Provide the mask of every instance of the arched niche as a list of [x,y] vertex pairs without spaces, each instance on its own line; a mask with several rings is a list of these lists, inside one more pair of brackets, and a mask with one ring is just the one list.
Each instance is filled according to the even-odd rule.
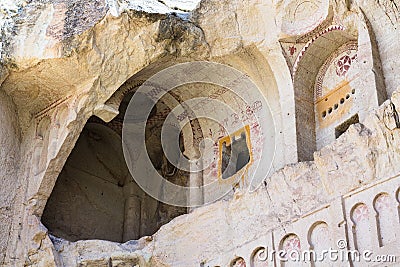
[[357,22],[358,30],[347,31],[343,25],[331,25],[320,31],[313,33],[312,37],[305,45],[299,53],[293,65],[293,77],[295,97],[296,121],[297,141],[299,161],[313,160],[313,153],[333,141],[346,131],[349,126],[363,120],[368,112],[373,107],[377,107],[384,97],[385,93],[379,80],[373,72],[374,57],[373,43],[366,28],[362,22]]
[[358,251],[362,251],[372,247],[372,231],[374,222],[372,221],[370,216],[371,210],[365,203],[359,203],[352,207],[351,213],[352,229],[351,227],[354,242],[354,246]]
[[396,241],[396,235],[393,230],[393,226],[397,223],[398,219],[397,212],[397,203],[395,198],[387,193],[380,193],[375,197],[374,202],[374,208],[376,213],[375,218],[376,216],[376,224],[377,228],[378,240],[380,247],[384,247],[384,246]]
[[313,264],[312,266],[323,266],[327,260],[321,257],[323,251],[332,246],[332,240],[330,231],[329,227],[327,223],[322,221],[320,221],[313,224],[310,228],[308,234],[308,239],[310,247],[310,250],[312,250],[316,253],[311,260],[312,260]]
[[[177,216],[186,213],[186,208],[175,207],[162,203],[145,193],[134,181],[127,167],[123,153],[121,136],[124,116],[128,103],[136,91],[132,89],[122,99],[119,106],[119,113],[114,119],[107,123],[96,117],[91,117],[85,126],[74,148],[60,174],[44,210],[42,221],[51,234],[72,241],[87,239],[101,239],[119,242],[123,242],[154,234],[161,226]],[[171,182],[186,186],[187,180],[187,173],[175,170],[163,156],[161,144],[158,140],[160,133],[160,126],[165,118],[168,107],[160,101],[153,109],[149,116],[137,117],[147,122],[146,131],[146,143],[150,159],[157,170]]]
[[251,267],[266,267],[272,265],[273,262],[272,259],[268,258],[268,249],[267,249],[263,247],[259,247],[253,251],[251,258]]
[[285,253],[285,257],[286,261],[281,261],[281,266],[297,266],[298,263],[296,263],[295,259],[297,259],[300,254],[302,249],[300,239],[297,234],[291,233],[283,237],[281,241],[280,242],[279,249]]
[[299,55],[294,65],[294,72],[293,76],[295,96],[296,122],[298,154],[299,161],[313,160],[313,153],[317,150],[316,135],[315,104],[315,92],[314,88],[317,81],[319,71],[323,66],[326,60],[340,47],[346,43],[356,40],[356,38],[344,32],[342,27],[336,26],[331,26],[324,31],[324,33],[314,40],[309,42]]

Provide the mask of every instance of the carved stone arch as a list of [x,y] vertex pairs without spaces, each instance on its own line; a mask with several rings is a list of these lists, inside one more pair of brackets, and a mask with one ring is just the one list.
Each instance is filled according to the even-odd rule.
[[128,93],[135,92],[139,86],[141,86],[145,81],[146,80],[141,80],[129,79],[106,101],[105,105],[109,106],[117,110],[118,110],[119,107],[123,99]]
[[374,205],[378,237],[377,236],[380,247],[382,247],[396,240],[395,230],[393,232],[393,227],[396,223],[397,219],[395,215],[397,209],[396,200],[386,192],[382,192],[375,196],[373,203]]
[[[123,181],[119,181],[115,184],[119,187],[124,187],[122,196],[125,200],[125,216],[123,220],[124,229],[121,231],[120,226],[109,226],[120,229],[115,231],[116,234],[107,235],[108,227],[97,230],[105,235],[103,236],[95,236],[96,231],[92,233],[87,229],[80,234],[81,227],[75,225],[74,231],[65,235],[74,240],[90,238],[95,238],[106,239],[120,242],[138,238],[144,235],[152,235],[162,224],[166,223],[173,218],[182,214],[181,209],[166,205],[155,200],[149,196],[143,193],[139,199],[134,193],[141,190],[132,182],[126,183],[128,177]],[[97,125],[109,131],[113,130],[114,134],[118,133],[118,138],[121,139],[121,132],[124,115],[125,110],[121,110],[121,104],[127,105],[133,95],[137,93],[137,88],[144,82],[135,75],[120,87],[108,101],[103,105],[95,108],[94,113],[101,111],[102,112],[108,108],[121,111],[120,113],[113,118],[109,115],[110,121],[109,123],[93,116],[89,119],[68,160],[55,184],[54,190],[48,202],[49,207],[53,207],[52,210],[45,209],[44,218],[47,224],[52,222],[51,214],[63,214],[67,216],[69,212],[57,212],[54,203],[58,201],[54,196],[58,194],[61,198],[64,193],[68,196],[68,192],[56,194],[62,188],[68,188],[70,178],[66,167],[69,166],[73,156],[79,153],[79,147],[82,142],[81,138],[86,137],[86,139],[91,136],[92,140],[102,139],[106,138],[98,138],[96,133],[91,134],[93,129],[89,129],[91,125]],[[174,106],[181,105],[182,101],[178,95],[174,95],[173,92],[168,92],[165,97],[163,104],[166,108],[167,113],[158,114],[154,114],[157,119],[164,120],[170,111]],[[195,127],[191,125],[196,125],[197,119],[190,121],[190,127],[187,135],[183,139],[193,139],[191,130]],[[93,183],[98,184],[93,188],[100,188],[99,192],[103,190],[109,192],[110,190],[99,187],[98,183],[91,178],[83,179],[88,183]],[[87,98],[83,95],[79,102],[83,105]],[[57,227],[57,223],[49,228],[52,232]],[[102,168],[99,164],[99,168],[92,168],[92,172]],[[97,176],[106,175],[104,172],[100,175],[93,175],[88,173],[89,176]],[[83,187],[78,180],[76,186]],[[139,219],[142,223],[131,223]],[[155,215],[151,218],[152,211],[160,216]],[[88,156],[83,156],[82,161],[84,162]],[[159,221],[153,220],[155,217],[160,217]],[[86,194],[77,194],[77,198]],[[97,155],[99,153],[89,153],[89,156],[93,154]],[[119,222],[122,220],[119,212]],[[143,213],[145,205],[147,211]],[[66,186],[60,186],[63,182]],[[125,189],[127,183],[129,188]],[[120,190],[114,186],[116,191]],[[57,115],[65,116],[60,113]],[[107,210],[111,212],[112,208]],[[99,158],[98,161],[103,162]],[[76,192],[79,190],[71,190]],[[200,136],[203,136],[200,131]],[[184,213],[187,212],[185,208]],[[115,205],[119,207],[121,205]],[[98,195],[95,199],[99,197]]]
[[314,231],[319,227],[324,227],[324,230],[327,230],[327,232],[324,231],[324,234],[327,234],[326,238],[329,239],[331,239],[329,231],[329,227],[327,223],[324,221],[318,221],[314,223],[313,223],[309,229],[308,232],[307,236],[310,247],[312,250],[315,246],[315,243],[312,236]]
[[204,136],[204,133],[198,120],[195,115],[193,110],[187,105],[179,94],[171,90],[164,95],[168,98],[164,101],[161,99],[168,107],[171,110],[178,106],[182,106],[189,119],[188,122],[188,127],[181,126],[181,131],[183,135],[184,143],[184,149],[183,154],[190,159],[194,159],[200,155],[199,148],[198,148],[200,140],[202,140]]
[[264,247],[258,247],[252,252],[250,260],[250,266],[253,267],[266,267],[272,265],[273,263],[272,259],[268,258],[268,249],[267,249]]
[[[135,94],[139,87],[144,84],[146,80],[136,78],[136,76],[141,76],[141,73],[138,73],[126,81],[110,98],[106,101],[105,106],[109,107],[116,111],[120,108],[122,102],[130,97]],[[195,120],[190,122],[191,127],[182,129],[184,137],[185,146],[190,150],[193,149],[190,147],[196,147],[195,143],[196,138],[194,138],[195,134],[197,137],[200,133],[194,133],[193,130],[196,129],[196,125],[198,124],[197,119],[193,119]],[[175,106],[180,105],[182,101],[179,96],[170,91],[164,95],[167,99],[167,101],[163,100],[169,109],[173,109]],[[157,114],[157,115],[165,118],[169,112],[165,114]],[[189,107],[185,106],[189,113],[193,113],[191,112]],[[146,74],[143,76],[151,76]],[[140,72],[146,72],[145,70]],[[192,132],[189,131],[192,130]]]
[[234,259],[233,259],[230,264],[229,266],[232,267],[246,267],[246,263],[244,259],[242,257],[238,257]]
[[[308,237],[308,242],[310,246],[310,250],[316,251],[315,252],[314,256],[318,257],[322,255],[322,251],[327,249],[331,247],[332,245],[332,240],[330,231],[329,227],[327,223],[323,221],[319,221],[312,224],[312,225],[309,229],[307,239]],[[324,266],[324,264],[321,258],[321,260],[314,258],[312,260],[314,265],[317,266]]]
[[[122,80],[121,75],[119,75],[117,81],[118,82],[108,83],[109,77],[103,77],[106,82],[105,88],[100,88],[101,79],[95,79],[91,81],[92,83],[82,85],[84,88],[74,97],[69,96],[60,100],[67,102],[72,107],[71,112],[71,120],[69,124],[71,127],[62,130],[68,135],[58,144],[58,149],[54,158],[49,163],[47,167],[43,171],[39,171],[37,165],[33,166],[31,171],[38,173],[37,182],[31,190],[32,198],[36,201],[32,201],[32,213],[40,217],[53,190],[57,180],[57,178],[75,145],[78,138],[85,125],[96,110],[96,108],[103,109],[104,104],[107,100],[107,95],[112,96],[125,81]],[[161,68],[176,63],[176,58],[166,57],[160,60],[160,62],[156,61],[151,64],[148,62],[142,64],[148,74],[148,67],[154,71],[158,70],[154,66]],[[137,76],[141,68],[136,66],[136,68],[128,69],[122,76],[128,77],[132,77],[137,80],[146,80],[148,77]],[[47,107],[45,112],[40,112],[37,117],[40,117],[47,112]],[[41,150],[43,146],[43,141],[41,147],[34,148],[35,151]],[[59,102],[52,104],[49,110],[55,107]],[[96,90],[100,90],[103,94],[96,94]],[[30,160],[35,161],[37,157],[33,156]],[[36,135],[36,125],[33,133]],[[46,144],[46,149],[48,148]]]
[[321,68],[324,68],[324,64],[334,52],[347,42],[358,40],[357,38],[344,31],[344,27],[339,25],[332,25],[321,31],[316,33],[314,37],[305,45],[299,54],[294,64],[293,71],[293,77],[295,96],[296,124],[298,153],[299,161],[313,160],[313,154],[317,149],[316,127],[315,110],[315,96],[314,87],[318,80],[318,74]]
[[370,217],[371,209],[364,203],[358,203],[352,207],[350,213],[352,224],[351,229],[353,237],[354,245],[355,248],[360,251],[370,248],[372,245],[371,239],[371,235],[372,227]]
[[280,250],[285,251],[287,261],[283,261],[281,262],[282,266],[297,266],[297,262],[290,259],[296,259],[296,256],[300,256],[301,251],[302,247],[300,239],[298,235],[294,233],[288,233],[280,240],[279,247]]
[[337,59],[338,56],[347,51],[355,51],[357,52],[358,48],[358,44],[356,40],[351,40],[341,46],[328,57],[318,72],[317,77],[314,88],[314,102],[318,101],[323,95],[323,79],[327,73],[328,69],[332,64],[336,64],[336,71],[336,72],[340,72],[341,75],[348,72],[349,68],[354,62],[357,58],[357,54],[352,57],[345,55],[344,60],[349,60],[342,63],[341,62],[341,66],[337,66],[339,62]]

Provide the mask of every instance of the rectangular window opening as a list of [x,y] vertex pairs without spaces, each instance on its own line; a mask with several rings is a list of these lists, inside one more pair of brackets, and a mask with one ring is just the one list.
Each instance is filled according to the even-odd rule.
[[250,134],[249,126],[245,126],[245,127],[231,135],[224,137],[219,140],[220,156],[220,160],[219,164],[220,168],[219,172],[222,179],[227,179],[233,176],[248,165],[251,161],[251,151],[249,143],[250,139],[249,132]]
[[359,123],[359,117],[357,113],[350,118],[335,128],[335,133],[336,139],[340,137],[344,132],[346,132],[349,127],[353,124]]

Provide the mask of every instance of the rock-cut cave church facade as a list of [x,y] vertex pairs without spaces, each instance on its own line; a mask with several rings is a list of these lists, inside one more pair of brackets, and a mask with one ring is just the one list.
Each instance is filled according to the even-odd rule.
[[[0,266],[231,266],[328,266],[312,257],[306,262],[283,262],[275,255],[262,262],[260,255],[266,248],[285,251],[320,251],[346,244],[341,249],[362,251],[368,249],[379,255],[397,256],[400,237],[400,121],[397,110],[400,106],[400,2],[396,0],[289,0],[285,1],[263,0],[202,0],[195,7],[175,7],[171,3],[109,0],[63,1],[15,1],[14,7],[4,7],[0,25],[2,29],[0,77]],[[179,196],[180,206],[159,201],[137,182],[127,161],[124,140],[126,118],[131,118],[130,123],[146,125],[143,138],[149,161],[156,172],[170,183],[191,189]],[[193,66],[184,77],[201,77],[222,83],[183,83],[162,95],[147,113],[143,112],[151,99],[140,90],[158,75],[173,70],[178,66]],[[163,126],[173,112],[181,107],[181,129],[171,128],[176,140],[163,139]],[[223,81],[228,76],[238,77],[240,91],[244,99],[238,98]],[[197,189],[209,184],[228,190],[216,201],[212,192]],[[380,266],[348,259],[336,266]],[[133,118],[129,117],[131,99],[138,99]],[[163,85],[176,82],[177,76],[164,75]],[[189,168],[179,168],[172,162],[184,158]],[[209,71],[208,66],[223,66],[228,72]],[[132,161],[141,162],[142,156],[133,148]],[[168,156],[162,143],[175,144]],[[187,104],[194,99],[201,102],[191,106]],[[167,194],[161,185],[158,195]],[[213,119],[195,115],[208,114]],[[220,106],[210,105],[217,100]]]

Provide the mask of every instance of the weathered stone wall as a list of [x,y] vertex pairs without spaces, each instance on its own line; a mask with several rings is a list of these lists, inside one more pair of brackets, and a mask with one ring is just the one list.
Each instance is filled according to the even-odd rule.
[[[1,206],[1,235],[8,237],[0,241],[0,256],[7,247],[4,266],[69,265],[106,266],[127,263],[155,266],[197,266],[202,262],[211,262],[222,257],[234,257],[233,248],[240,247],[264,234],[323,206],[334,203],[353,190],[399,174],[399,121],[397,111],[400,107],[397,95],[378,110],[368,109],[371,114],[333,143],[314,154],[315,161],[287,166],[266,180],[266,186],[251,194],[238,190],[231,200],[219,202],[196,210],[192,213],[175,219],[152,237],[121,244],[103,241],[79,241],[73,244],[53,237],[54,246],[40,220],[45,206],[63,166],[88,118],[94,114],[108,114],[104,104],[126,80],[143,70],[144,77],[174,63],[203,59],[230,64],[254,77],[266,98],[275,100],[273,110],[280,134],[280,153],[276,171],[285,164],[297,162],[297,148],[295,90],[292,78],[293,70],[283,54],[279,39],[310,33],[326,18],[328,8],[320,7],[316,16],[306,23],[308,8],[293,25],[289,13],[294,6],[272,1],[230,1],[204,0],[188,22],[173,15],[150,14],[135,11],[109,12],[103,2],[91,1],[82,20],[78,19],[75,2],[65,5],[61,3],[33,2],[25,7],[15,29],[15,34],[9,34],[1,41],[8,46],[2,53],[7,59],[9,73],[1,87],[0,167],[2,183]],[[360,4],[371,25],[377,44],[373,67],[383,66],[384,80],[378,75],[381,87],[385,82],[389,95],[398,88],[397,71],[399,67],[396,58],[399,39],[392,28],[398,29],[396,13],[387,13],[387,7],[376,1],[373,5]],[[352,21],[344,1],[333,4],[337,21]],[[358,12],[356,1],[352,1],[354,12]],[[305,26],[296,33],[296,24]],[[353,25],[352,31],[360,25]]]
[[15,200],[20,181],[18,175],[20,144],[20,132],[18,122],[16,115],[16,109],[14,104],[10,98],[4,92],[0,91],[0,119],[1,123],[0,130],[0,182],[1,185],[0,190],[1,201],[0,202],[0,234],[2,238],[0,238],[0,262],[3,260],[8,242],[10,238],[12,219],[14,211],[11,207],[15,204]]
[[[66,41],[47,44],[46,32],[40,30],[43,25],[37,16],[29,16],[18,24],[18,35],[10,39],[9,53],[7,52],[7,68],[12,69],[2,85],[2,91],[9,93],[17,108],[13,112],[19,122],[3,129],[8,132],[15,125],[21,124],[21,171],[13,178],[18,178],[13,186],[21,185],[18,191],[11,194],[18,200],[13,204],[6,205],[12,212],[4,220],[4,227],[11,230],[9,239],[3,239],[7,244],[6,266],[21,266],[26,262],[33,265],[42,258],[42,253],[52,253],[45,245],[51,244],[40,223],[40,218],[48,198],[52,192],[55,182],[85,123],[95,110],[101,109],[101,105],[130,77],[146,66],[161,58],[173,55],[185,57],[207,54],[206,46],[202,38],[202,34],[196,26],[173,17],[157,14],[153,15],[132,11],[128,11],[115,18],[110,15],[94,27],[77,36],[72,37]],[[43,4],[39,8],[29,6],[26,11],[52,17],[59,14],[51,12],[53,4]],[[169,25],[175,31],[165,32],[165,27]],[[29,51],[29,54],[18,54],[22,51]],[[173,62],[175,57],[170,57],[169,61]],[[39,32],[44,35],[34,37]],[[32,23],[38,26],[32,29]],[[38,253],[40,247],[45,248]],[[52,23],[45,25],[50,28]]]
[[382,65],[378,64],[376,68],[376,72],[379,73],[381,67],[383,72],[388,95],[390,96],[393,92],[399,88],[400,84],[399,78],[395,70],[399,68],[399,62],[395,59],[395,55],[399,54],[399,46],[397,45],[400,34],[400,30],[399,26],[400,18],[399,14],[400,2],[397,0],[390,1],[372,0],[366,1],[356,1],[354,4],[354,9],[359,8],[366,18],[373,33],[373,36],[376,41],[379,54]]
[[[236,256],[249,257],[251,250],[260,245],[267,246],[271,241],[267,236],[272,232],[279,233],[278,237],[307,227],[319,220],[328,220],[334,238],[344,238],[351,244],[351,228],[346,235],[344,227],[352,226],[347,214],[343,214],[342,205],[353,195],[367,189],[372,188],[361,200],[371,202],[380,193],[389,189],[380,189],[376,185],[390,180],[390,198],[394,201],[398,201],[400,165],[395,163],[400,159],[399,147],[400,131],[396,107],[400,107],[400,91],[390,101],[388,101],[361,123],[353,126],[335,142],[316,153],[314,162],[300,163],[285,167],[267,180],[264,187],[251,194],[238,191],[231,201],[223,201],[200,208],[190,214],[179,217],[161,228],[159,232],[153,236],[152,241],[142,238],[140,245],[133,243],[119,245],[104,241],[95,243],[91,241],[81,241],[73,243],[58,240],[55,244],[65,265],[75,265],[82,263],[89,265],[99,262],[110,262],[114,264],[122,258],[136,257],[137,261],[145,259],[152,266],[198,266],[203,263],[207,266],[227,266]],[[328,213],[309,219],[309,215],[322,210],[327,206],[331,207]],[[380,252],[396,253],[396,243],[390,243],[392,250],[383,250]],[[393,233],[399,232],[399,224],[393,226]],[[371,232],[371,238],[378,240],[378,237]],[[352,200],[347,209],[351,209],[351,203],[356,204],[356,200]],[[300,228],[294,227],[296,221]],[[392,217],[399,216],[391,212]],[[133,255],[129,250],[135,250]],[[102,253],[96,252],[101,249]]]

